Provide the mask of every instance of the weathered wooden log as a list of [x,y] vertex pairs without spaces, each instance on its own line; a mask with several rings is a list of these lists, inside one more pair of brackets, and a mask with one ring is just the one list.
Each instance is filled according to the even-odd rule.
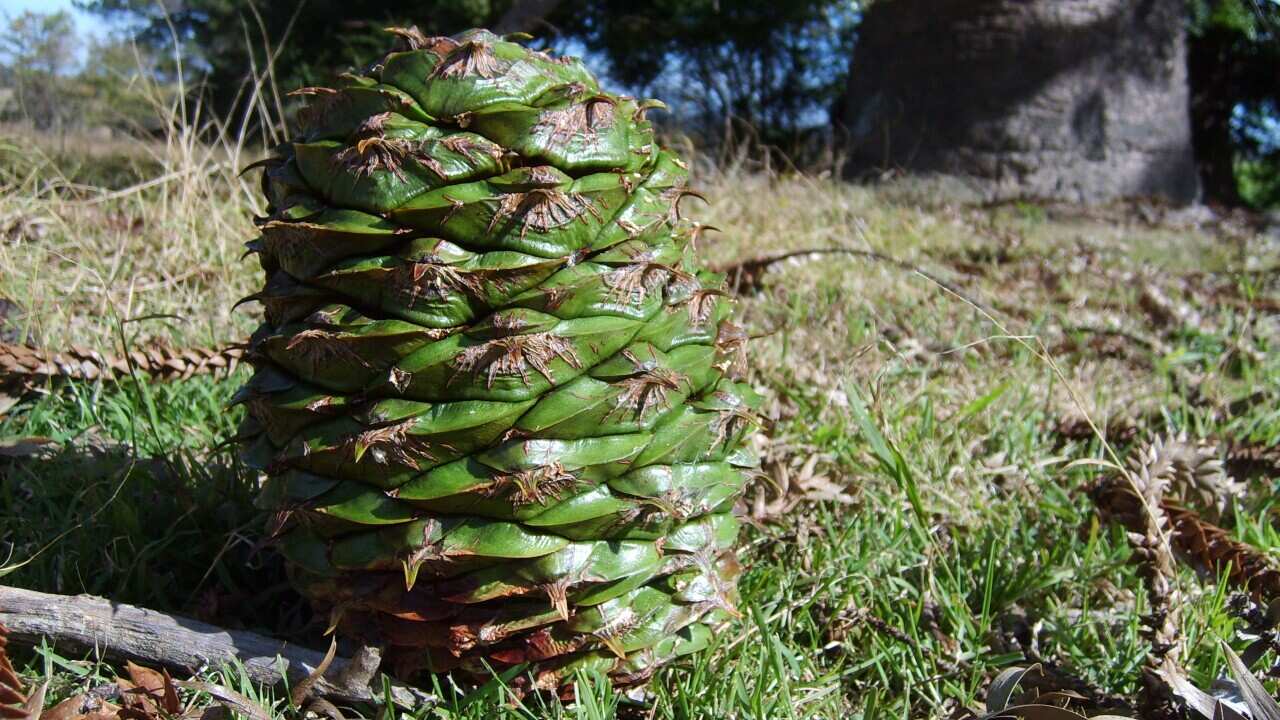
[[[95,652],[109,658],[163,666],[174,671],[193,673],[237,661],[243,664],[248,677],[257,684],[274,685],[282,681],[282,665],[292,685],[304,679],[323,661],[324,653],[251,632],[229,630],[188,618],[115,602],[92,595],[64,596],[0,586],[0,622],[8,628],[10,641],[35,646],[45,637],[62,651]],[[382,702],[382,677],[377,675],[377,657],[368,652],[358,653],[355,658],[335,658],[324,678],[320,678],[313,687],[314,694],[334,702]],[[435,697],[393,680],[391,697],[397,705],[412,709],[435,703]]]

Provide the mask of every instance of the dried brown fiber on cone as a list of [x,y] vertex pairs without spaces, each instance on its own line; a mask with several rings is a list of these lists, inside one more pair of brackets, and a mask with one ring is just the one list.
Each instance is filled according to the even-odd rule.
[[689,191],[685,163],[657,145],[644,111],[655,105],[607,93],[577,59],[551,57],[477,29],[449,39],[394,28],[399,47],[359,75],[346,75],[337,88],[308,88],[303,132],[262,163],[269,211],[251,245],[266,272],[266,285],[256,296],[267,317],[250,344],[256,375],[236,398],[248,407],[246,459],[267,474],[259,502],[276,515],[271,530],[298,586],[345,636],[384,647],[398,675],[444,670],[482,681],[493,671],[522,665],[540,688],[559,688],[580,668],[606,672],[620,686],[646,681],[658,666],[707,646],[714,632],[735,618],[738,521],[731,512],[757,459],[742,444],[755,422],[756,395],[735,377],[746,334],[731,324],[722,276],[700,269],[692,254],[701,226],[682,218],[678,203]]

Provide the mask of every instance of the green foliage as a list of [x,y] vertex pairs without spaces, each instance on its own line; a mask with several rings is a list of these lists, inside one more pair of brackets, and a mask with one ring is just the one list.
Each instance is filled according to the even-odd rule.
[[181,3],[158,3],[151,0],[85,0],[80,4],[88,10],[133,26],[136,41],[149,48],[172,48],[175,38],[181,41],[192,67],[203,67],[214,106],[225,115],[247,100],[252,88],[251,72],[264,73],[270,57],[275,56],[275,73],[272,79],[282,93],[300,87],[324,84],[337,72],[361,66],[379,57],[387,47],[386,27],[416,25],[427,34],[449,34],[465,28],[492,25],[510,3],[504,0],[313,0],[309,2],[248,3],[237,0],[192,0]]
[[1236,175],[1242,199],[1250,206],[1260,208],[1280,207],[1280,158],[1272,156],[1256,159],[1239,159],[1236,163]]
[[621,0],[581,3],[580,12],[568,18],[570,31],[609,61],[610,75],[628,86],[686,105],[692,117],[714,125],[731,115],[764,132],[783,132],[825,121],[825,110],[842,90],[860,3],[804,0],[782,3],[764,3],[753,0],[659,0],[642,4]]
[[[787,3],[763,3],[756,0],[662,0],[655,2],[567,0],[556,4],[547,21],[559,34],[543,41],[569,48],[582,47],[607,59],[610,79],[631,92],[659,97],[681,111],[683,120],[714,128],[729,115],[777,139],[798,128],[824,123],[826,110],[843,86],[859,3],[833,0],[799,0]],[[491,26],[513,5],[509,1],[315,0],[303,6],[293,3],[245,3],[228,0],[190,0],[164,14],[162,5],[148,0],[86,0],[85,7],[108,17],[127,20],[137,28],[136,39],[155,49],[172,43],[174,37],[183,39],[205,68],[216,108],[226,111],[248,95],[245,79],[253,67],[261,72],[269,55],[278,52],[274,80],[282,90],[327,82],[334,72],[362,66],[378,58],[386,45],[383,27],[417,25],[427,34],[451,34],[470,27]]]
[[34,455],[0,460],[0,545],[8,559],[0,569],[3,583],[70,594],[90,593],[164,610],[217,616],[221,622],[261,627],[280,623],[293,595],[283,583],[283,571],[272,558],[255,553],[251,534],[262,522],[251,502],[257,483],[239,464],[226,441],[232,435],[236,414],[225,411],[225,399],[241,377],[221,380],[197,379],[178,385],[151,386],[129,382],[99,386],[76,385],[19,408],[0,423],[0,438],[41,438],[51,445]]

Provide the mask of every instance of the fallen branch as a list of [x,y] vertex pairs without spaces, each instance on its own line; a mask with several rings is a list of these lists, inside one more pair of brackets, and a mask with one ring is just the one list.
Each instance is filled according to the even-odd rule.
[[[10,641],[34,646],[44,637],[61,648],[79,652],[92,651],[116,660],[133,660],[191,674],[239,661],[251,681],[270,686],[282,682],[281,667],[285,668],[291,686],[302,682],[325,660],[323,653],[247,631],[233,631],[183,617],[118,603],[94,596],[62,596],[0,586],[0,623],[8,627]],[[377,667],[364,653],[352,658],[335,658],[326,676],[317,680],[311,690],[316,696],[343,703],[377,703],[383,699],[381,676],[375,676]],[[411,709],[433,705],[436,697],[392,680],[391,698],[397,705]]]

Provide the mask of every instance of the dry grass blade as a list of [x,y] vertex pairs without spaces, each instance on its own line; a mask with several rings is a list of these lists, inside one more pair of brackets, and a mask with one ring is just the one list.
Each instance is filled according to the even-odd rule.
[[292,706],[299,709],[303,708],[311,693],[313,687],[325,674],[336,656],[337,648],[336,638],[331,638],[331,644],[322,661],[308,676],[297,684],[291,691],[290,697]]
[[1222,648],[1227,659],[1228,668],[1231,675],[1238,685],[1246,705],[1249,709],[1253,720],[1280,720],[1280,705],[1268,694],[1263,686],[1244,663],[1224,641]]
[[984,312],[991,313],[992,309],[986,304],[979,301],[953,284],[916,266],[880,252],[851,248],[811,248],[749,259],[727,265],[713,267],[715,272],[722,273],[727,277],[731,287],[738,293],[750,293],[759,291],[762,287],[763,275],[774,265],[789,260],[815,259],[828,255],[845,255],[864,258],[887,264],[903,271],[918,274]]

